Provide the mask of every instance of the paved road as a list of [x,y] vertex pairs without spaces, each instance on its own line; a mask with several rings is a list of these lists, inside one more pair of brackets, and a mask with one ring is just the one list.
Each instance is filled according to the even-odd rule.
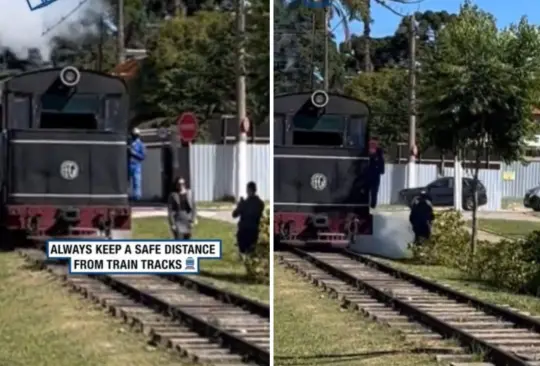
[[[478,211],[478,217],[482,219],[495,219],[510,220],[540,222],[540,218],[529,213],[516,211],[500,211],[496,212],[486,211]],[[133,218],[156,217],[165,217],[167,213],[166,209],[162,208],[141,207],[133,208]],[[237,220],[233,219],[230,211],[222,211],[200,210],[198,214],[202,217],[209,218],[235,224]],[[382,209],[377,209],[377,215],[390,218],[394,217],[406,222],[404,225],[408,227],[408,222],[409,210],[389,211]],[[480,240],[497,241],[503,239],[497,235],[486,232],[479,231],[478,234]],[[463,212],[464,219],[471,220],[471,212]],[[386,219],[385,222],[388,223],[388,219]]]
[[[133,218],[159,217],[163,217],[167,216],[167,210],[163,208],[156,208],[143,207],[139,208],[133,208]],[[233,219],[230,211],[217,211],[199,210],[198,215],[205,218],[209,218],[213,219],[227,222],[235,224],[237,219]]]

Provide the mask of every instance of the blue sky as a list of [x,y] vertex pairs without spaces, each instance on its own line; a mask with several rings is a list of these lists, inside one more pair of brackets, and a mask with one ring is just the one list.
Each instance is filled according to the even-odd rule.
[[[540,1],[536,0],[477,0],[473,2],[484,10],[490,12],[496,17],[498,25],[501,28],[516,22],[524,15],[527,15],[531,23],[540,24]],[[372,31],[372,37],[379,37],[393,34],[400,21],[400,17],[392,13],[379,5],[375,4],[372,7],[373,16]],[[404,14],[419,11],[431,10],[436,11],[445,10],[451,13],[457,13],[462,0],[425,0],[421,3],[407,6],[394,6],[395,9]],[[357,21],[350,25],[352,34],[362,34],[362,24]],[[338,41],[343,41],[343,28],[339,25],[336,26],[337,21],[332,25],[336,27],[334,31]]]

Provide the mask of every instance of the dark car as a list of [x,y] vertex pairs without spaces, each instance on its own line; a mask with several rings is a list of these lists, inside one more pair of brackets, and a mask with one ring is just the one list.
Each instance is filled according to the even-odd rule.
[[[405,189],[401,190],[399,194],[401,201],[411,207],[412,203],[420,194],[423,189],[430,197],[434,206],[453,206],[454,202],[454,177],[445,177],[436,180],[424,187]],[[474,180],[470,178],[463,178],[462,193],[462,207],[466,210],[473,210],[473,198],[472,187]],[[477,185],[478,201],[478,206],[484,206],[487,202],[487,195],[485,187],[479,180]]]
[[540,211],[540,186],[537,186],[533,188],[528,190],[525,195],[523,201],[524,207],[533,209],[535,211]]

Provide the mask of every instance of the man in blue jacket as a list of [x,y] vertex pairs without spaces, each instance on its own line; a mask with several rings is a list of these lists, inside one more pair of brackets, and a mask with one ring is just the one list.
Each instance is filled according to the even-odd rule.
[[370,205],[372,209],[376,208],[379,189],[381,178],[385,171],[385,164],[384,157],[382,149],[378,146],[378,142],[375,140],[369,140],[369,159],[368,174],[370,197]]
[[140,200],[142,195],[142,163],[145,158],[145,147],[143,143],[140,138],[140,133],[139,129],[135,128],[132,131],[129,155],[129,175],[131,187],[131,194],[130,198],[133,200]]

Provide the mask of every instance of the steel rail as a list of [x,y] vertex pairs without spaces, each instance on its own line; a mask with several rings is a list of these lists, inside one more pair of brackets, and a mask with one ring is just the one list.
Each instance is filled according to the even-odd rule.
[[98,276],[93,276],[117,291],[126,294],[136,301],[153,308],[158,308],[161,312],[193,326],[190,327],[196,332],[202,336],[213,338],[220,338],[223,345],[240,354],[247,358],[251,359],[261,365],[270,365],[270,356],[269,352],[249,342],[207,322],[201,318],[186,311],[181,309],[181,307],[172,305],[150,294],[143,292],[132,285],[107,275],[102,275]]
[[443,336],[447,338],[455,338],[474,352],[480,348],[485,351],[486,358],[499,365],[512,366],[528,366],[527,362],[510,353],[506,352],[500,348],[477,338],[468,333],[445,322],[394,296],[340,269],[333,266],[305,251],[297,248],[291,248],[291,251],[299,256],[309,260],[318,267],[356,288],[366,291],[379,301],[393,307],[403,313],[424,324]]
[[386,273],[396,278],[402,279],[412,283],[415,285],[436,293],[443,295],[460,303],[472,305],[486,313],[511,322],[517,325],[534,331],[540,333],[540,321],[528,315],[518,313],[494,304],[488,303],[470,295],[461,292],[444,286],[435,282],[396,268],[366,256],[346,250],[342,253],[350,258],[356,260],[369,266],[375,267],[379,271]]
[[184,275],[162,275],[162,277],[179,284],[187,288],[194,288],[199,292],[205,295],[213,297],[223,302],[239,307],[243,308],[250,312],[265,318],[269,319],[270,315],[270,309],[269,305],[263,303],[234,293],[214,286]]

